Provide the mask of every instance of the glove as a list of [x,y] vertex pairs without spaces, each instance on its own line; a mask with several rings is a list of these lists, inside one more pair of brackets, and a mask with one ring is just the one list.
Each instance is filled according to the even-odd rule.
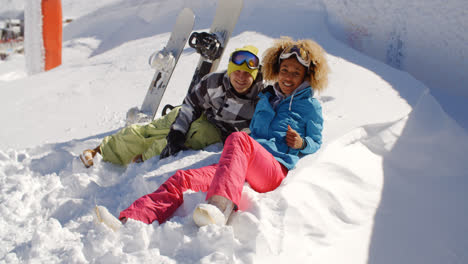
[[178,152],[182,150],[186,150],[187,149],[184,144],[185,144],[185,134],[178,130],[170,130],[166,138],[167,140],[167,144],[160,154],[160,159],[166,158],[166,157],[174,155]]

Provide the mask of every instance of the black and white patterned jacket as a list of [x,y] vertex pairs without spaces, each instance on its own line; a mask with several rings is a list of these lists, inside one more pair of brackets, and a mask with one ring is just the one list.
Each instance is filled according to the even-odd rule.
[[210,122],[220,129],[224,141],[230,133],[247,129],[253,116],[259,93],[263,89],[262,76],[260,70],[248,94],[240,95],[235,91],[231,84],[226,71],[222,72],[212,73],[204,77],[185,98],[180,111],[176,119],[172,125],[170,130],[177,130],[186,134],[192,122],[199,118],[203,112]]

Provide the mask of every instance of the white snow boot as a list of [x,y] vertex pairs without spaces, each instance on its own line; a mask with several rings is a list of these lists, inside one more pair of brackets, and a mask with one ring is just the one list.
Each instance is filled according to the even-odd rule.
[[199,204],[195,209],[193,215],[194,222],[200,227],[211,224],[224,225],[226,224],[234,208],[234,203],[230,200],[222,196],[214,195],[209,199],[207,204],[203,203]]

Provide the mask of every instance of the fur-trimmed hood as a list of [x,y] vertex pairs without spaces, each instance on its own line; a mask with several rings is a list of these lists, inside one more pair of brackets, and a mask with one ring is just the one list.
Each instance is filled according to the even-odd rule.
[[325,50],[318,44],[314,41],[307,39],[295,41],[289,37],[282,37],[279,39],[275,40],[274,45],[266,50],[263,56],[262,62],[263,66],[262,69],[264,80],[276,82],[278,80],[279,66],[279,57],[283,50],[293,45],[297,45],[303,49],[309,54],[309,58],[314,66],[310,73],[305,79],[310,82],[313,89],[318,92],[324,91],[328,84],[328,79],[329,67],[326,59]]

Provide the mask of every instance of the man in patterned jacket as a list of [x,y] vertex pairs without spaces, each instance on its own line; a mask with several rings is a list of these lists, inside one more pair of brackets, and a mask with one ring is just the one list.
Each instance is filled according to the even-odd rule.
[[122,165],[126,165],[131,162],[142,162],[158,154],[162,159],[185,149],[200,149],[215,143],[224,141],[231,132],[247,130],[258,100],[257,94],[263,89],[263,79],[259,71],[260,63],[257,56],[258,50],[255,46],[246,46],[234,51],[231,55],[227,71],[209,74],[200,81],[185,98],[181,106],[174,109],[166,115],[146,125],[131,125],[110,136],[104,138],[100,145],[94,149],[85,150],[80,157],[85,166],[89,167],[93,165],[93,159],[97,152],[101,154],[103,160]]

